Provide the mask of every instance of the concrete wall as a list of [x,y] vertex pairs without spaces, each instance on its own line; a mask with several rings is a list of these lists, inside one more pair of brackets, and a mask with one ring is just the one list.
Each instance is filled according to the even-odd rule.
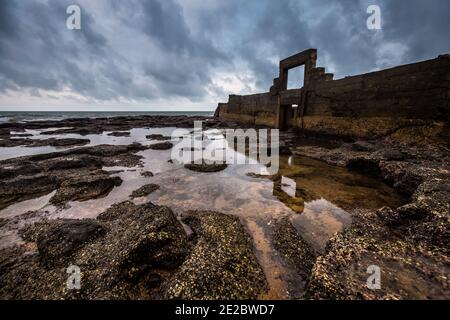
[[[244,96],[230,95],[228,103],[220,104],[215,114],[220,118],[254,124],[262,124],[274,127],[291,127],[320,134],[340,135],[355,138],[367,138],[388,135],[408,127],[427,127],[428,132],[439,135],[447,134],[450,115],[450,55],[444,55],[435,59],[332,81],[333,74],[326,74],[324,68],[314,68],[309,70],[307,85],[297,90],[280,90],[275,86],[267,93]],[[293,104],[298,104],[299,108],[287,110]],[[278,79],[274,79],[274,84],[278,83]],[[430,126],[434,128],[430,131]]]

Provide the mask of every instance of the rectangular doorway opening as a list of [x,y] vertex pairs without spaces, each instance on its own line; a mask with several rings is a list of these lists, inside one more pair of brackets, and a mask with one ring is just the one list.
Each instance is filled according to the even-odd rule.
[[288,70],[287,77],[287,89],[298,89],[303,87],[304,85],[304,79],[305,67],[306,66],[302,65]]

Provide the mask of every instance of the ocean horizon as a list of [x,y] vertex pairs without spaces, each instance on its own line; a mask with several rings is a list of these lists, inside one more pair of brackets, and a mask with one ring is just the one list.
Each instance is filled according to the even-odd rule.
[[145,115],[152,116],[177,116],[181,115],[192,116],[213,116],[215,111],[0,111],[0,123],[9,122],[33,121],[60,120],[71,118],[99,118],[108,117],[131,116],[141,116]]

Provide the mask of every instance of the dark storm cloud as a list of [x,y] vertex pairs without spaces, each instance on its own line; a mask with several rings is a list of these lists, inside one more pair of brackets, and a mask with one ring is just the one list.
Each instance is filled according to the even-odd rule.
[[[65,27],[67,6],[74,1],[39,0],[35,1],[0,0],[0,93],[26,92],[30,95],[39,95],[41,91],[68,91],[90,100],[103,101],[120,100],[139,101],[168,100],[181,97],[194,101],[217,99],[217,95],[224,99],[228,89],[217,84],[217,76],[232,74],[239,78],[245,72],[245,81],[253,82],[259,90],[267,90],[277,73],[277,60],[314,46],[319,49],[319,63],[335,72],[339,77],[434,57],[450,50],[450,43],[448,39],[450,2],[446,0],[423,1],[419,0],[374,0],[345,0],[341,1],[321,0],[301,1],[297,0],[213,1],[183,0],[79,1],[82,9],[82,30],[72,31]],[[382,10],[382,31],[371,31],[366,28],[366,9],[369,4],[378,4]],[[232,82],[225,76],[223,83]]]

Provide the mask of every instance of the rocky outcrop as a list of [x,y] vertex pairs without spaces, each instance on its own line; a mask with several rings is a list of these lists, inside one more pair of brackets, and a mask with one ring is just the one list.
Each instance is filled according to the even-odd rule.
[[184,167],[192,171],[201,172],[211,173],[212,172],[217,172],[225,170],[228,166],[226,163],[215,163],[217,162],[211,163],[207,163],[203,161],[201,164],[193,163],[189,163],[184,165]]
[[132,198],[144,197],[154,192],[160,188],[159,185],[153,184],[147,184],[132,192],[131,197]]
[[171,140],[171,137],[162,135],[163,134],[150,134],[152,135],[147,135],[146,138],[150,140],[161,140],[159,141]]
[[56,194],[50,199],[50,203],[61,206],[65,204],[69,201],[85,201],[101,197],[106,195],[115,187],[121,185],[122,179],[118,177],[112,177],[108,175],[100,173],[100,174],[95,173],[88,176],[79,176],[75,178],[63,181],[57,190]]
[[38,197],[57,190],[56,194],[50,201],[55,204],[63,204],[69,201],[82,201],[107,195],[114,187],[120,185],[121,179],[117,177],[111,177],[109,173],[101,170],[103,166],[135,166],[139,164],[142,157],[133,153],[146,149],[138,143],[126,146],[112,146],[108,145],[77,148],[66,151],[35,155],[0,161],[0,176],[2,180],[0,184],[0,209],[17,202]]
[[[237,218],[216,212],[192,212],[185,222],[193,229],[194,236],[189,240],[183,227],[169,208],[150,204],[136,205],[131,202],[124,202],[115,205],[99,215],[96,220],[90,219],[77,220],[63,219],[44,221],[24,228],[20,232],[27,245],[5,248],[0,250],[0,298],[5,299],[153,299],[158,298],[215,299],[254,299],[267,288],[265,276],[253,253],[251,240]],[[65,269],[70,266],[79,266],[82,275],[80,290],[69,290],[66,286],[68,275]]]
[[149,148],[153,150],[168,150],[172,148],[173,146],[174,145],[170,142],[166,141],[167,142],[163,142],[150,145]]
[[[13,248],[3,249],[0,264],[0,296],[4,299],[103,299],[126,298],[145,299],[158,297],[155,279],[161,279],[169,272],[181,264],[188,252],[187,239],[183,228],[170,209],[149,204],[136,206],[130,202],[125,202],[112,207],[100,215],[97,220],[55,220],[36,224],[23,230],[24,239],[37,241],[38,254],[23,255],[24,250]],[[66,285],[67,277],[66,268],[72,265],[78,266],[82,273],[81,290],[67,290]]]
[[164,298],[173,299],[255,299],[268,288],[263,270],[258,264],[253,252],[251,239],[241,225],[238,218],[216,212],[203,211],[201,212],[193,212],[185,221],[193,230],[195,238],[195,243],[189,256],[177,271],[163,284],[162,291]]

